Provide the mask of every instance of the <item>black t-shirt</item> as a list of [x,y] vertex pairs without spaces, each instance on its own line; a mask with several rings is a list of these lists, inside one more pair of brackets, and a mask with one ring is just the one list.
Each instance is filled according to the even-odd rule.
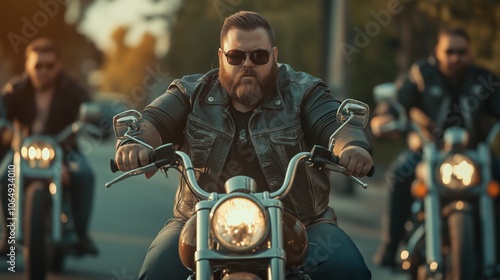
[[463,81],[457,85],[453,85],[449,82],[446,83],[448,92],[451,96],[452,100],[450,107],[448,110],[446,118],[444,124],[443,131],[450,127],[465,127],[464,119],[461,110],[459,102],[459,97],[463,88]]
[[224,182],[233,176],[242,175],[248,176],[252,178],[256,181],[258,191],[269,190],[269,187],[261,168],[248,131],[248,124],[253,112],[251,111],[244,113],[238,111],[231,106],[230,107],[230,111],[235,124],[235,133],[234,140],[231,146],[228,157],[220,177],[221,182]]

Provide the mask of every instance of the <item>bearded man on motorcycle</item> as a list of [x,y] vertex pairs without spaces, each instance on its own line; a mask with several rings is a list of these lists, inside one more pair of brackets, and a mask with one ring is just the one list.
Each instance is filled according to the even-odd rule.
[[[480,142],[485,141],[489,131],[494,124],[500,120],[500,81],[493,73],[474,64],[470,46],[470,40],[468,34],[461,28],[446,28],[439,31],[435,51],[435,55],[414,64],[409,71],[396,82],[397,90],[397,101],[409,112],[413,109],[421,114],[411,114],[415,121],[423,126],[424,132],[439,144],[443,144],[443,133],[445,129],[455,126],[464,127],[470,134],[469,148],[473,148]],[[382,266],[396,267],[395,259],[399,243],[402,239],[405,231],[404,225],[410,214],[413,197],[410,191],[412,182],[415,178],[415,169],[422,157],[421,143],[415,142],[418,137],[411,132],[407,135],[409,149],[402,152],[390,170],[390,179],[389,214],[387,228],[383,228],[383,241],[374,258],[374,262]],[[382,131],[382,127],[398,118],[397,110],[386,103],[380,103],[376,109],[375,114],[371,121],[372,132],[377,137],[396,138],[401,135],[399,131]],[[493,160],[493,175],[498,182],[500,173],[498,160]]]
[[[309,150],[314,144],[327,145],[331,135],[339,126],[336,120],[336,110],[340,104],[333,96],[326,84],[319,79],[304,73],[294,71],[289,65],[276,63],[278,53],[272,28],[262,16],[253,12],[243,11],[232,15],[225,19],[220,35],[219,68],[202,75],[190,75],[174,81],[164,94],[151,103],[143,112],[145,130],[140,138],[154,147],[167,143],[173,143],[189,155],[199,176],[198,182],[206,191],[224,193],[223,185],[226,180],[235,175],[246,175],[256,179],[259,191],[266,190],[274,191],[282,185],[289,160],[298,152]],[[323,172],[301,166],[297,176],[297,181],[291,191],[284,199],[285,210],[295,216],[306,226],[309,243],[309,257],[303,267],[312,279],[371,279],[371,273],[357,247],[346,233],[338,227],[334,210],[329,207],[329,183],[327,175]],[[185,183],[181,182],[177,192],[174,210],[174,218],[170,219],[150,246],[140,273],[140,279],[185,279],[191,274],[181,263],[178,253],[179,234],[186,221],[192,216],[197,200]],[[347,168],[348,175],[365,176],[373,166],[371,142],[364,130],[347,128],[337,139],[335,152],[340,156],[339,164]],[[116,162],[120,170],[126,171],[149,163],[149,150],[141,145],[125,140],[117,143]]]
[[[55,135],[78,119],[80,105],[90,100],[88,93],[75,81],[63,72],[58,50],[53,42],[46,38],[37,38],[27,45],[25,53],[25,73],[13,79],[3,87],[1,95],[7,111],[6,118],[16,126],[16,130],[25,136],[41,134],[50,135]],[[71,205],[75,223],[76,232],[79,238],[79,242],[76,247],[77,254],[97,254],[97,248],[88,235],[88,226],[91,214],[94,186],[94,174],[88,162],[79,151],[75,134],[63,146],[65,154],[64,161],[65,165],[62,171],[70,181]],[[7,168],[12,162],[12,155],[6,155],[2,162],[0,171],[2,175],[0,183],[0,204],[2,204],[2,224],[0,244],[0,255],[5,255],[8,249],[7,238],[7,203],[8,199],[7,178]],[[13,148],[20,144],[17,139],[12,139]]]

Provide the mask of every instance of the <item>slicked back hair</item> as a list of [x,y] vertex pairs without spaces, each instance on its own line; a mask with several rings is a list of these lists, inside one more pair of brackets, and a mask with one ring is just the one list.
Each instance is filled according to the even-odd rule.
[[25,57],[27,58],[29,54],[29,53],[33,52],[50,53],[54,53],[58,58],[59,56],[59,52],[54,42],[50,39],[41,37],[42,38],[39,38],[35,39],[28,44],[25,51]]
[[463,28],[459,27],[444,27],[446,28],[441,28],[438,33],[437,39],[438,41],[437,43],[439,43],[439,38],[443,35],[452,36],[458,36],[462,37],[467,41],[465,42],[470,43],[470,38],[467,32]]
[[234,28],[245,31],[251,31],[261,27],[265,29],[268,34],[269,39],[272,47],[275,47],[275,37],[272,28],[269,23],[265,20],[263,16],[257,13],[249,11],[240,11],[226,18],[222,27],[220,35],[220,46],[223,47],[223,41],[226,37],[229,30]]

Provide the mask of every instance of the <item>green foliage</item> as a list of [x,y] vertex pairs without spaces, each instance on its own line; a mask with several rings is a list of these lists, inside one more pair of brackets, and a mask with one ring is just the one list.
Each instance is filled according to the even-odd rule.
[[[368,2],[354,1],[349,2],[346,43],[355,48],[360,52],[352,53],[349,57],[351,62],[347,64],[347,69],[348,73],[347,84],[348,96],[362,100],[373,105],[371,95],[373,86],[384,82],[393,81],[398,71],[395,61],[395,39],[397,35],[393,22],[398,15],[391,15],[387,25],[383,26],[374,18],[373,13],[377,14],[383,11],[387,10],[387,0],[381,1],[372,1]],[[365,34],[367,43],[359,44],[363,35],[360,34]],[[378,33],[375,28],[371,26],[379,26]]]
[[436,35],[439,28],[443,26],[462,26],[467,30],[471,38],[471,45],[477,63],[500,74],[500,40],[498,34],[500,22],[500,1],[492,0],[477,1],[435,0],[375,0],[367,2],[349,1],[349,22],[347,30],[347,42],[352,44],[356,35],[354,28],[358,28],[364,31],[368,23],[374,20],[372,13],[387,10],[391,2],[398,3],[402,9],[401,13],[393,14],[389,24],[381,29],[377,35],[370,38],[370,43],[358,53],[351,56],[352,61],[348,66],[349,76],[348,80],[349,94],[354,97],[370,101],[368,94],[374,85],[387,81],[393,81],[399,73],[406,71],[413,62],[432,53]]
[[448,0],[444,1],[426,0],[420,0],[418,8],[423,11],[430,17],[435,18],[442,26],[461,26],[467,30],[471,38],[471,45],[476,58],[477,63],[482,65],[497,73],[500,73],[500,39],[498,35],[498,31],[500,26],[500,1],[494,0],[490,0],[474,1],[470,0],[466,1],[458,1]]
[[[389,24],[381,29],[377,35],[370,38],[370,42],[365,48],[360,48],[361,52],[351,55],[352,62],[348,66],[348,95],[366,102],[373,106],[370,96],[374,85],[384,82],[393,81],[401,73],[407,71],[411,64],[419,59],[432,54],[437,32],[441,26],[461,26],[467,30],[471,38],[471,47],[476,59],[476,63],[500,74],[500,40],[498,34],[500,22],[500,0],[485,0],[481,1],[465,0],[374,0],[371,1],[349,1],[349,23],[347,29],[347,43],[353,44],[356,34],[354,28],[364,29],[367,24],[373,20],[372,11],[377,12],[387,8],[391,2],[398,2],[403,8],[401,12],[393,15]],[[384,157],[377,156],[377,162],[384,165],[392,160],[400,149],[394,147],[403,147],[405,143],[399,142],[394,146],[394,141],[376,139],[376,155],[384,155]]]
[[262,14],[273,26],[279,51],[278,61],[292,65],[297,70],[305,71],[317,76],[321,76],[322,58],[322,18],[321,7],[322,1],[317,0],[308,2],[296,0],[291,1],[277,0],[268,1],[216,0],[201,1],[197,0],[186,0],[178,15],[177,21],[173,31],[171,47],[164,63],[172,75],[179,77],[183,75],[194,73],[203,73],[214,68],[218,68],[218,62],[217,51],[219,47],[219,37],[224,18],[241,10],[250,10]]

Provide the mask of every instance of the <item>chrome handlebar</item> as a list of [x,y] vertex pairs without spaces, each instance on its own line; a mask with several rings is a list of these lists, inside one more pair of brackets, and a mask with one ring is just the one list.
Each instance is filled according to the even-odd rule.
[[[206,199],[211,195],[198,185],[194,168],[190,157],[185,153],[181,151],[176,151],[172,144],[165,144],[155,149],[154,161],[147,165],[128,171],[104,185],[109,188],[114,184],[130,177],[147,173],[154,172],[161,168],[168,168],[171,166],[183,166],[188,185],[193,192],[201,199]],[[311,167],[337,172],[344,172],[345,168],[337,164],[338,158],[332,155],[328,149],[316,145],[311,152],[301,152],[295,155],[289,162],[282,186],[274,192],[270,193],[270,197],[280,199],[286,196],[290,190],[295,178],[298,165],[303,161],[307,161]],[[363,188],[367,188],[367,184],[363,182],[356,177],[352,176]],[[111,160],[111,170],[117,170],[114,160]],[[368,175],[371,176],[375,171],[373,166]]]

